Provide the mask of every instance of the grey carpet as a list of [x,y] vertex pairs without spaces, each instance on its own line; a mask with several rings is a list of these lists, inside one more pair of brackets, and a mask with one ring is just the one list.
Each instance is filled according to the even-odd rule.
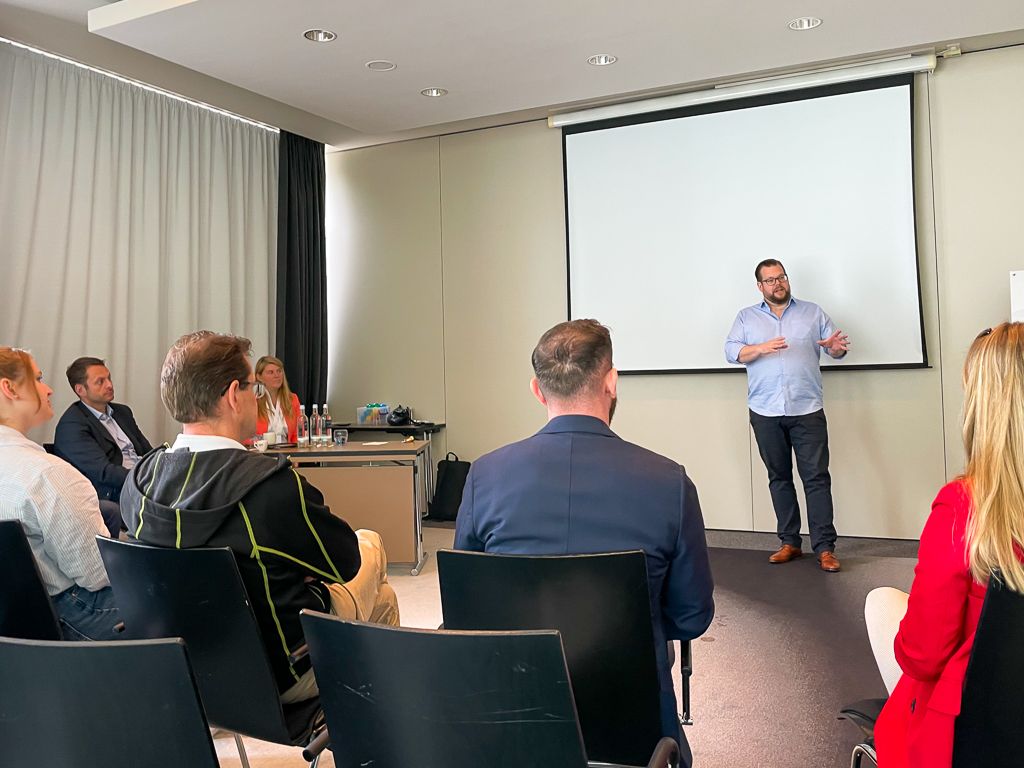
[[912,551],[916,546],[866,540],[856,547],[847,539],[836,548],[844,568],[840,574],[820,572],[812,554],[782,566],[767,563],[768,550],[711,547],[711,561],[715,582],[716,616],[706,635],[694,642],[694,676],[692,680],[694,726],[685,728],[698,768],[759,768],[770,766],[846,767],[858,735],[855,725],[835,718],[841,706],[859,699],[884,696],[885,691],[870,650],[863,617],[864,596],[873,588],[887,585],[909,590],[915,558],[860,554],[867,551]]

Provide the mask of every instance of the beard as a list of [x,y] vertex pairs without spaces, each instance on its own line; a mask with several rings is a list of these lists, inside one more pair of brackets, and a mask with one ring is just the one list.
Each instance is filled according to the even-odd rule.
[[617,405],[617,396],[612,398],[609,407],[608,423],[611,424]]
[[784,305],[791,299],[791,292],[789,288],[785,287],[781,296],[781,298],[774,290],[771,295],[767,300],[768,302],[775,305]]

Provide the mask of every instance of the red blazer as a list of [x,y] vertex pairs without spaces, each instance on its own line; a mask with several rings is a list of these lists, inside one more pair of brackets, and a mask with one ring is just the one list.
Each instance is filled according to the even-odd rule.
[[960,711],[961,697],[966,670],[987,586],[974,582],[966,562],[965,532],[971,506],[969,491],[962,481],[953,481],[941,490],[932,504],[932,512],[921,535],[918,562],[909,598],[908,609],[895,640],[895,656],[904,673],[881,713],[875,728],[875,739],[880,768],[950,768],[952,760],[954,721]]
[[[297,420],[299,412],[299,401],[297,395],[291,394],[292,412],[291,417],[285,416],[285,420],[288,428],[288,434],[286,442],[291,442],[293,443],[297,441]],[[267,432],[269,428],[268,420],[258,416],[256,430],[256,434],[261,436]]]

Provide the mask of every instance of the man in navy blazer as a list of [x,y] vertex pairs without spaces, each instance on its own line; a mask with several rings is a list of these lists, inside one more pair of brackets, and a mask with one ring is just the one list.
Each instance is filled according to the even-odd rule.
[[679,727],[666,640],[690,640],[704,633],[714,615],[713,588],[701,510],[695,486],[678,463],[620,438],[608,427],[615,409],[618,372],[613,366],[609,329],[593,320],[578,320],[559,324],[543,335],[533,353],[532,394],[546,407],[549,421],[536,435],[483,456],[470,468],[456,525],[455,549],[513,554],[560,555],[641,549],[646,556],[662,704],[663,734],[681,740],[680,747],[689,765],[689,749]]
[[69,406],[58,422],[55,433],[54,446],[56,454],[77,468],[95,487],[108,526],[115,524],[120,531],[120,513],[117,504],[128,472],[142,456],[152,450],[152,446],[139,428],[129,406],[113,403],[114,389],[110,373],[103,360],[92,357],[83,357],[74,361],[67,369],[67,379],[80,400]]

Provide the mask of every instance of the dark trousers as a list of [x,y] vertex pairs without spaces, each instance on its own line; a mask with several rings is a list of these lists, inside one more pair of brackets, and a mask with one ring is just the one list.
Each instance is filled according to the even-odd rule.
[[800,511],[793,479],[792,458],[794,454],[807,501],[808,524],[813,550],[817,553],[834,550],[837,535],[833,523],[833,506],[830,475],[828,470],[829,456],[826,418],[823,409],[810,414],[799,416],[765,417],[750,411],[750,420],[762,459],[768,472],[770,492],[777,520],[777,533],[782,543],[801,547]]

